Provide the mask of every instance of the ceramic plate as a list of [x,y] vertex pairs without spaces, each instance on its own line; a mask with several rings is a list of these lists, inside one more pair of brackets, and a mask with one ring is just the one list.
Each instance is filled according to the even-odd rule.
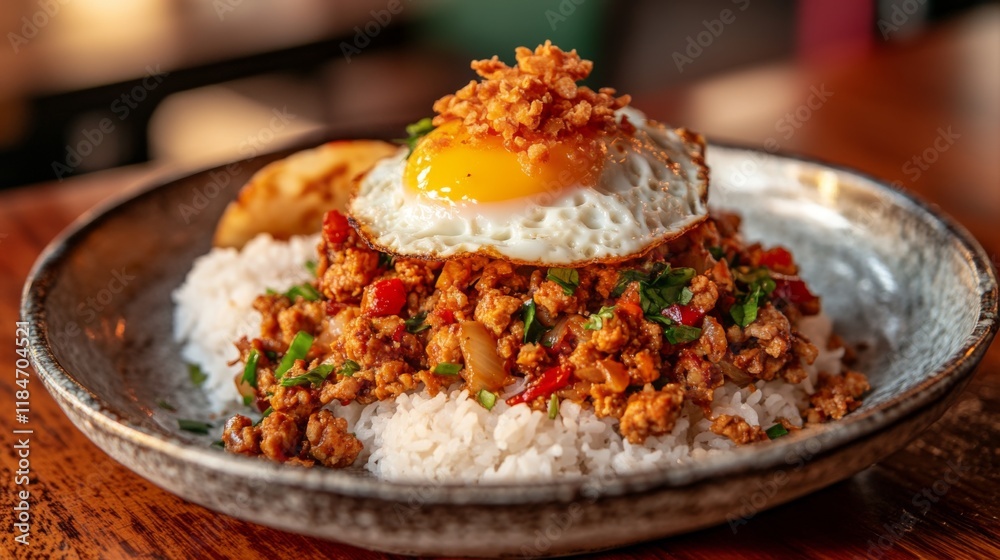
[[[164,489],[211,509],[262,524],[384,551],[442,555],[553,555],[609,548],[741,519],[747,499],[758,509],[770,508],[850,476],[895,451],[940,416],[971,375],[997,329],[997,282],[985,253],[964,229],[912,198],[862,174],[813,161],[712,144],[708,151],[712,178],[711,205],[741,212],[747,237],[789,246],[842,337],[869,346],[857,368],[868,373],[873,388],[861,408],[840,421],[688,466],[627,476],[514,485],[415,485],[379,481],[359,468],[344,470],[302,469],[223,453],[209,445],[212,439],[177,430],[177,417],[202,418],[206,397],[192,386],[171,335],[171,291],[181,283],[196,257],[208,251],[217,217],[253,171],[285,153],[263,157],[169,181],[85,215],[43,253],[25,285],[22,314],[33,326],[31,350],[37,373],[76,426],[113,458]],[[162,398],[179,405],[176,414],[156,406]],[[775,489],[759,496],[761,486]]]

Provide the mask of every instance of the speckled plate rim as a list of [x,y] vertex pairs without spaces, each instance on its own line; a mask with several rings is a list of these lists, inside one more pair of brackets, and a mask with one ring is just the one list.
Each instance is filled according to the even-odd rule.
[[[262,476],[274,484],[348,496],[405,502],[418,490],[426,503],[481,504],[511,504],[574,500],[585,489],[606,497],[665,487],[679,487],[749,470],[782,468],[791,453],[801,452],[805,443],[811,456],[826,455],[863,437],[882,430],[925,407],[970,376],[985,353],[997,330],[998,291],[996,273],[984,249],[961,225],[917,197],[864,173],[816,158],[783,152],[773,153],[733,144],[713,143],[708,147],[744,152],[755,157],[771,157],[822,168],[853,177],[856,187],[884,193],[893,204],[946,231],[960,242],[964,257],[976,277],[981,311],[964,345],[923,382],[875,407],[858,411],[837,422],[788,436],[762,447],[745,447],[720,457],[669,469],[648,471],[602,479],[595,489],[592,479],[577,477],[553,482],[497,483],[470,485],[460,483],[392,482],[327,469],[303,469],[222,453],[147,430],[119,417],[103,405],[100,399],[72,377],[54,357],[47,334],[45,308],[46,297],[61,264],[76,243],[116,212],[180,179],[225,167],[221,166],[154,182],[150,186],[114,198],[83,214],[45,248],[30,271],[22,292],[21,318],[32,325],[28,343],[34,368],[48,389],[85,419],[114,436],[151,451],[234,477]],[[273,154],[242,161],[249,164],[274,158]]]

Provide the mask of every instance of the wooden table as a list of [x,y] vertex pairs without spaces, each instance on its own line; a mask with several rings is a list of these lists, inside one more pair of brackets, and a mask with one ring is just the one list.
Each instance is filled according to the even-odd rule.
[[[752,70],[657,95],[636,98],[635,104],[654,116],[690,126],[714,137],[762,145],[772,137],[782,149],[812,154],[894,180],[934,202],[969,228],[993,256],[1000,252],[1000,10],[995,7],[975,12],[915,41],[840,60],[812,61]],[[141,183],[157,171],[141,168],[119,170],[50,185],[0,193],[0,360],[5,372],[0,378],[2,461],[5,486],[0,498],[4,556],[20,558],[385,558],[381,554],[269,529],[217,514],[160,490],[110,459],[76,430],[34,378],[31,385],[33,523],[30,547],[13,543],[11,482],[13,475],[14,330],[21,284],[41,248],[74,218],[100,200]],[[911,558],[1000,557],[1000,345],[994,345],[974,379],[947,414],[910,446],[847,481],[756,516],[734,534],[727,525],[613,552],[612,557],[706,558],[795,556]],[[960,135],[946,151],[926,155],[942,129]],[[832,95],[805,117],[810,95],[825,87]],[[781,128],[781,119],[798,111],[799,127]],[[935,158],[917,175],[913,157]],[[913,498],[921,492],[932,496],[925,502]],[[957,477],[949,465],[960,465]]]

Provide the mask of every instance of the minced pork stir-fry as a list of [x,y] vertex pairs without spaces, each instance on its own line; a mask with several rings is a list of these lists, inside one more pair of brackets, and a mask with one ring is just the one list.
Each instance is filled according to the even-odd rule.
[[[324,405],[335,401],[369,403],[425,386],[432,394],[459,381],[488,409],[507,386],[521,383],[524,389],[506,401],[547,411],[563,398],[587,404],[598,416],[619,418],[621,435],[633,444],[670,431],[686,400],[708,409],[713,393],[727,378],[740,384],[780,377],[794,384],[806,376],[801,363],[814,360],[818,349],[795,329],[800,317],[819,313],[820,301],[799,277],[792,254],[780,247],[765,250],[758,244],[744,246],[738,235],[739,219],[733,215],[714,216],[680,238],[658,247],[645,257],[616,264],[596,264],[576,269],[517,266],[504,260],[475,256],[442,262],[392,257],[367,247],[343,215],[334,210],[326,215],[315,269],[317,280],[282,293],[262,294],[254,303],[263,318],[260,338],[238,341],[245,372],[236,378],[240,388],[266,415],[258,425],[242,414],[229,419],[222,438],[228,451],[300,464],[339,467],[351,465],[363,446]],[[842,375],[822,375],[804,416],[810,423],[838,419],[861,404],[857,398],[869,388],[864,374],[848,370]],[[741,444],[768,439],[766,431],[738,417],[722,415],[714,419],[711,430]],[[792,422],[782,421],[778,431],[796,429]]]

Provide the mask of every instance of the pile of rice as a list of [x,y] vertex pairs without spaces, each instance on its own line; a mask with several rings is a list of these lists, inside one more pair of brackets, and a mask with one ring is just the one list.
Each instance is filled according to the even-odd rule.
[[[561,402],[557,419],[524,406],[508,407],[500,398],[492,411],[488,411],[456,386],[431,398],[426,392],[403,394],[393,401],[330,406],[336,415],[344,417],[365,448],[356,463],[384,479],[429,481],[510,481],[549,480],[566,476],[620,474],[689,463],[736,447],[732,440],[710,432],[711,423],[697,407],[689,404],[670,435],[648,438],[643,445],[633,445],[618,436],[615,419],[598,419],[592,411],[570,401]],[[285,242],[261,234],[242,249],[215,249],[197,260],[182,286],[175,291],[174,337],[183,344],[183,360],[199,365],[208,376],[205,386],[214,414],[247,413],[232,380],[243,365],[228,365],[239,356],[233,342],[244,336],[259,336],[260,316],[251,306],[255,297],[269,288],[281,291],[312,278],[304,263],[315,259],[318,237],[298,237]],[[840,373],[843,350],[827,351],[825,347],[833,325],[823,315],[803,319],[799,329],[821,349],[815,365],[807,366],[808,378],[797,386],[781,380],[761,381],[741,389],[730,381],[716,390],[712,407],[713,415],[728,414],[742,417],[751,425],[769,429],[781,416],[801,426],[800,410],[805,407],[819,371]],[[509,388],[505,398],[520,389]]]

